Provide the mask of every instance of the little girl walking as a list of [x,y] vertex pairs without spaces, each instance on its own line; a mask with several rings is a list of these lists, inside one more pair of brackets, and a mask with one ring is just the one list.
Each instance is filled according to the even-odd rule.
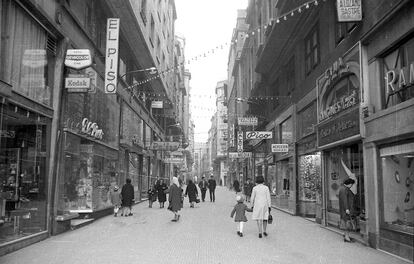
[[254,211],[250,208],[249,209],[245,203],[244,205],[244,200],[242,196],[241,195],[237,195],[236,197],[237,203],[231,213],[231,217],[232,219],[235,213],[235,217],[234,219],[237,224],[238,222],[238,229],[237,234],[241,237],[243,237],[243,228],[244,222],[247,222],[247,219],[245,213],[246,211],[250,212]]

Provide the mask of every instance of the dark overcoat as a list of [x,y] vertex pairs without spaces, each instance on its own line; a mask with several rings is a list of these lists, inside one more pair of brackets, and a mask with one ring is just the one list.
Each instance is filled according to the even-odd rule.
[[169,202],[172,208],[171,208],[173,212],[175,212],[179,211],[182,207],[181,197],[182,197],[182,189],[174,184],[172,184],[169,189]]
[[164,183],[160,184],[159,182],[156,186],[156,189],[158,197],[158,201],[161,202],[165,202],[166,200],[166,192],[165,192],[168,188],[168,186]]
[[121,192],[122,206],[132,206],[134,198],[134,188],[131,183],[126,183],[122,188]]
[[198,191],[196,185],[193,183],[189,183],[187,186],[185,193],[185,195],[188,195],[190,204],[192,202],[196,202],[197,194],[198,196]]
[[[350,189],[345,186],[341,186],[340,190],[339,191],[339,208],[340,218],[343,220],[350,220],[350,216],[354,214],[354,205],[353,207],[354,199],[354,195]],[[347,215],[346,212],[347,208],[350,212],[350,215]]]

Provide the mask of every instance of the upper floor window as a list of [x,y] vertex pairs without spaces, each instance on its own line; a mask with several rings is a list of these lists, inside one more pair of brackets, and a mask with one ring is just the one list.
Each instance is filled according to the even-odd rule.
[[305,59],[306,75],[310,74],[313,69],[319,64],[320,57],[319,50],[320,49],[319,34],[318,26],[315,26],[307,36],[305,39]]
[[285,69],[286,71],[286,86],[288,95],[291,95],[293,92],[295,88],[295,58],[293,55],[292,57],[288,62]]
[[13,1],[0,1],[0,79],[7,83],[11,84],[13,91],[38,102],[47,105],[51,106],[56,46],[56,39],[50,35],[26,12]]
[[338,44],[344,39],[348,36],[349,36],[353,29],[356,27],[357,23],[355,22],[336,22],[336,25],[335,30],[336,30],[335,34],[335,38],[336,44]]
[[145,0],[141,0],[141,7],[140,14],[142,19],[144,23],[145,25],[147,21],[146,15],[147,11],[147,1]]

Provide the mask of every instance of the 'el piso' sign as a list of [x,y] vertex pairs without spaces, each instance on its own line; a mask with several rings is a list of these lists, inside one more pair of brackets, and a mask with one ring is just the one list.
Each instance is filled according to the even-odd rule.
[[249,131],[245,133],[246,139],[272,139],[272,135],[273,135],[271,131]]

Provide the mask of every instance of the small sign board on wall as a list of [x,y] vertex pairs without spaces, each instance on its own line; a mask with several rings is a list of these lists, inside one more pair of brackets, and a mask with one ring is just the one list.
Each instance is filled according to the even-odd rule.
[[362,19],[362,9],[361,0],[337,0],[337,6],[338,22],[346,22],[361,21]]
[[278,152],[279,154],[280,152],[284,153],[289,151],[289,145],[287,144],[273,144],[272,143],[271,148],[272,153]]
[[86,68],[92,65],[92,62],[91,53],[89,49],[68,49],[66,53],[64,64],[68,67],[71,68],[78,70]]
[[258,124],[258,118],[256,117],[239,117],[238,120],[238,125],[243,126],[257,126]]
[[151,104],[151,108],[153,108],[162,109],[163,107],[163,101],[152,101]]

